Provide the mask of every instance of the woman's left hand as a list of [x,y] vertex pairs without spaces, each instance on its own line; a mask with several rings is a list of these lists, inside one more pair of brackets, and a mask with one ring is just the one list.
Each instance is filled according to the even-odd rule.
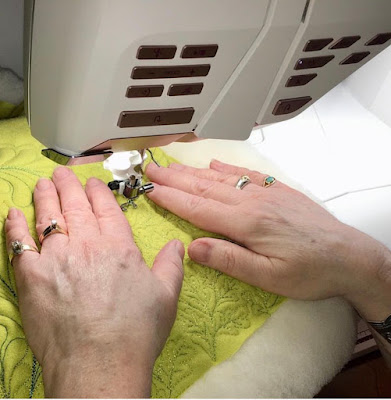
[[[46,397],[143,397],[149,395],[153,365],[163,347],[175,319],[177,303],[183,279],[182,260],[185,252],[182,243],[174,240],[166,245],[159,253],[152,268],[147,267],[133,239],[131,228],[112,193],[104,183],[97,179],[89,179],[84,190],[74,173],[69,169],[60,167],[54,171],[53,180],[40,179],[34,192],[37,234],[41,234],[54,218],[69,235],[57,233],[44,238],[40,254],[29,250],[13,257],[13,261],[22,321],[27,340],[33,352],[42,366]],[[31,246],[36,245],[29,232],[25,217],[20,210],[11,209],[5,224],[8,248],[15,239]]]

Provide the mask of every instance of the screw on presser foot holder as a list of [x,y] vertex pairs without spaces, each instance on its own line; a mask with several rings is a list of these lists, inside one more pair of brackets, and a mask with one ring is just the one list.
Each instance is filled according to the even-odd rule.
[[109,182],[108,185],[111,190],[116,190],[128,199],[126,202],[120,205],[122,211],[127,211],[128,207],[131,206],[135,209],[138,207],[135,201],[138,197],[146,193],[148,193],[154,190],[153,184],[149,182],[143,185],[141,184],[141,180],[132,175],[130,179],[119,181],[117,180]]
[[[142,167],[143,162],[146,158],[144,150],[140,152],[136,150],[128,151],[115,153],[106,160],[105,160],[103,165],[105,169],[110,170],[115,180],[108,183],[109,188],[114,191],[115,189],[119,195],[120,194],[127,198],[127,201],[120,206],[122,211],[126,211],[130,205],[135,209],[137,208],[135,201],[139,196],[154,190],[153,184],[149,182],[142,184],[142,178],[143,174]],[[159,166],[152,153],[149,149],[146,149],[150,154],[153,161]]]

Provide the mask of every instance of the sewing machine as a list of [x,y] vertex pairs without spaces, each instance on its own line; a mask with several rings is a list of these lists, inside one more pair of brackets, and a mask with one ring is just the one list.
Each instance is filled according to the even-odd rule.
[[199,0],[195,2],[172,0],[146,5],[144,0],[92,0],[74,1],[30,0],[25,2],[25,107],[32,134],[49,148],[42,153],[60,164],[85,162],[99,154],[105,157],[126,150],[141,150],[141,158],[132,153],[133,162],[123,159],[113,167],[107,162],[106,167],[116,172],[113,187],[131,199],[153,188],[142,184],[139,166],[144,158],[143,149],[179,141],[191,141],[197,138],[246,140],[255,124],[263,126],[280,122],[297,115],[385,48],[391,41],[391,3],[387,0],[249,0],[244,2]]
[[[104,157],[123,151],[138,150],[141,154],[136,164],[142,164],[144,148],[166,145],[169,153],[186,162],[201,156],[224,158],[224,152],[229,146],[255,163],[266,156],[328,204],[338,217],[379,239],[391,247],[390,210],[391,192],[390,161],[387,152],[391,145],[391,121],[386,107],[389,103],[391,59],[390,49],[380,54],[391,42],[391,2],[387,0],[274,0],[174,1],[148,2],[144,0],[38,0],[25,2],[25,55],[26,110],[33,135],[49,148],[44,155],[64,164]],[[354,322],[348,307],[333,299],[325,302],[287,302],[240,350],[232,359],[214,368],[185,395],[191,397],[275,396],[304,397],[315,394],[317,389],[334,375],[348,359],[354,339]],[[326,359],[331,363],[317,382],[313,373]],[[367,148],[374,157],[363,167],[364,150],[371,138],[375,145]],[[178,143],[195,138],[220,139],[193,143]],[[276,388],[276,381],[284,382],[289,378],[291,387]],[[257,370],[255,360],[265,360],[269,361]],[[222,139],[246,140],[252,131],[249,141],[233,143]],[[226,384],[235,379],[240,382],[235,389]],[[224,376],[226,381],[216,386],[216,377]],[[231,155],[224,160],[241,163],[239,157],[233,160]],[[315,354],[308,354],[308,349],[316,349]],[[267,375],[268,371],[273,372],[273,381]],[[270,166],[268,172],[278,176]],[[376,59],[354,72],[376,56]],[[288,347],[295,342],[294,352]]]

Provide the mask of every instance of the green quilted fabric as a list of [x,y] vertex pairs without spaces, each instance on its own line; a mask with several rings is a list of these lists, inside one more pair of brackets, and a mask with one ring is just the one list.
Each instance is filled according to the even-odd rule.
[[[152,390],[153,397],[165,398],[178,397],[210,368],[233,355],[250,335],[261,326],[282,302],[283,298],[242,283],[213,270],[196,264],[185,256],[185,278],[180,298],[177,319],[166,345],[155,365]],[[0,122],[0,225],[1,233],[0,245],[0,396],[5,397],[43,397],[44,393],[41,369],[26,342],[18,309],[18,300],[12,268],[7,256],[3,226],[9,207],[15,206],[26,214],[31,234],[37,239],[34,226],[34,209],[32,201],[32,191],[39,177],[50,177],[55,167],[54,163],[39,154],[43,146],[32,137],[25,119],[18,118]],[[131,222],[135,239],[148,265],[152,265],[155,256],[167,241],[178,237],[187,247],[193,239],[211,234],[202,231],[174,215],[158,207],[147,198],[139,199],[137,210],[130,208],[125,215]],[[112,179],[109,173],[99,163],[72,167],[84,185],[88,177],[95,176],[106,182]],[[153,149],[156,158],[164,167],[173,161],[161,149]],[[122,203],[123,197],[117,200]]]

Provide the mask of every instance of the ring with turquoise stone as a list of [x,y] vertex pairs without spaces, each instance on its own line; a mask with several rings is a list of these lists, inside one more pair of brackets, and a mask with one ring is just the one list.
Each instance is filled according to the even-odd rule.
[[264,180],[263,183],[263,187],[268,187],[272,185],[276,182],[276,179],[275,178],[271,176],[267,176]]

